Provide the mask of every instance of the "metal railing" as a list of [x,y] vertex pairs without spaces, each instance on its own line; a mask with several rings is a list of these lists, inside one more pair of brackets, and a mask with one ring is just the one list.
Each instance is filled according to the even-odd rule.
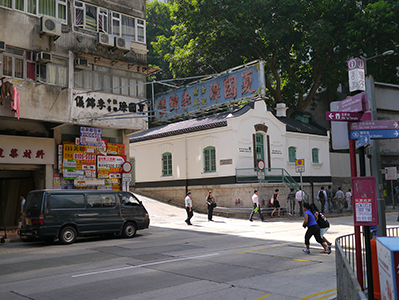
[[[236,183],[253,183],[261,181],[263,183],[282,183],[286,184],[290,188],[294,188],[295,191],[298,191],[300,186],[291,176],[284,168],[266,168],[262,171],[260,171],[256,168],[236,168]],[[303,190],[304,196],[304,200],[309,203],[309,195]],[[263,173],[262,178],[264,179],[259,179],[258,176],[259,173]]]
[[[346,272],[350,271],[353,272],[354,277],[357,278],[356,274],[359,271],[363,273],[363,284],[365,291],[367,288],[367,266],[366,261],[365,240],[363,232],[361,232],[361,243],[362,265],[362,270],[357,270],[356,264],[355,243],[355,237],[354,233],[342,236],[337,238],[335,242],[336,246],[336,251],[341,251],[343,255],[343,259],[346,259],[346,263],[350,268],[350,270],[346,270]],[[399,236],[399,227],[386,228],[387,236],[395,237]],[[351,293],[347,290],[347,286],[343,291],[339,291],[340,287],[339,280],[345,277],[350,277],[348,274],[346,275],[337,276],[337,293]],[[338,256],[336,256],[337,274],[340,273],[340,267],[343,263],[339,261]],[[338,299],[351,299],[341,295],[343,297],[338,297]],[[376,236],[375,231],[372,231],[373,238]]]

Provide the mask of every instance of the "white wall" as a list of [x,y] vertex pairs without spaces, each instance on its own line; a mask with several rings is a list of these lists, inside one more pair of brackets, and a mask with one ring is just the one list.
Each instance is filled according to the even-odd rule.
[[[284,168],[293,176],[297,175],[295,171],[295,163],[288,163],[288,146],[295,146],[297,150],[297,158],[304,158],[306,163],[304,176],[330,176],[329,147],[329,136],[323,136],[286,132],[285,125],[267,111],[265,103],[263,101],[255,103],[255,109],[249,111],[241,116],[228,118],[228,126],[185,134],[134,143],[130,144],[130,155],[136,159],[136,182],[146,182],[167,180],[198,179],[202,178],[235,176],[235,168],[253,168],[253,154],[239,153],[239,147],[252,147],[252,135],[256,133],[253,125],[264,123],[268,128],[267,133],[270,137],[270,152],[280,151],[282,154],[271,155],[271,168]],[[210,173],[204,173],[203,149],[212,145],[216,150],[216,172]],[[162,176],[162,155],[165,151],[172,153],[173,176]],[[311,164],[312,148],[319,148],[319,164]],[[232,159],[232,164],[220,165],[220,160]],[[267,149],[265,149],[265,160],[267,160]],[[268,146],[265,139],[265,148]]]

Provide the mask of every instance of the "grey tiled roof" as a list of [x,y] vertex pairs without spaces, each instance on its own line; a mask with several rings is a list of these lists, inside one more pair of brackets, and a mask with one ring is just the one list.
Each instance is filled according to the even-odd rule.
[[195,118],[183,121],[162,126],[152,128],[134,135],[130,136],[130,143],[133,143],[148,140],[165,137],[171,136],[214,128],[220,127],[227,126],[227,116],[231,115],[235,117],[246,113],[249,109],[253,108],[253,105],[247,105],[239,109],[232,111],[220,113],[204,117],[199,118]]

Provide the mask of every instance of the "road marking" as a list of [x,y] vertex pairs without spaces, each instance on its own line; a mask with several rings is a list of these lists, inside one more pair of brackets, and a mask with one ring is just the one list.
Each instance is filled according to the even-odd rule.
[[141,265],[122,267],[118,268],[99,271],[84,273],[82,274],[72,275],[73,278],[87,276],[105,273],[113,272],[131,269],[150,266],[180,261],[191,260],[196,259],[213,256],[219,255],[219,253],[213,253],[215,254],[210,254],[192,257],[187,257],[169,260],[150,263],[142,264]]
[[[326,299],[337,294],[336,290],[338,290],[335,288],[333,289],[331,289],[321,292],[309,295],[305,297],[296,299],[297,300],[304,300],[308,299],[313,298],[312,300],[317,300]],[[321,297],[315,298],[314,297],[321,295],[323,295],[321,294],[327,294],[322,296]],[[326,293],[329,293],[332,292],[334,293],[328,294]]]
[[261,297],[254,299],[256,300],[260,300],[265,298],[271,295],[272,293],[268,294],[267,294]]

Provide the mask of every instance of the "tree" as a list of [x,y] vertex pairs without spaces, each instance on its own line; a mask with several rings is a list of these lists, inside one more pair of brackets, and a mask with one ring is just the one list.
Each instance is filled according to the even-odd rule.
[[347,59],[359,53],[352,53],[358,49],[353,44],[353,36],[361,32],[354,30],[356,24],[366,21],[358,20],[364,7],[360,6],[360,2],[352,0],[327,0],[321,1],[299,0],[174,0],[172,7],[172,16],[177,24],[172,29],[173,35],[159,37],[153,45],[156,52],[164,57],[175,77],[187,77],[192,75],[216,73],[256,59],[265,60],[266,85],[269,99],[274,103],[284,102],[289,106],[304,110],[315,98],[316,93],[323,88],[335,86],[340,82],[347,82]]

